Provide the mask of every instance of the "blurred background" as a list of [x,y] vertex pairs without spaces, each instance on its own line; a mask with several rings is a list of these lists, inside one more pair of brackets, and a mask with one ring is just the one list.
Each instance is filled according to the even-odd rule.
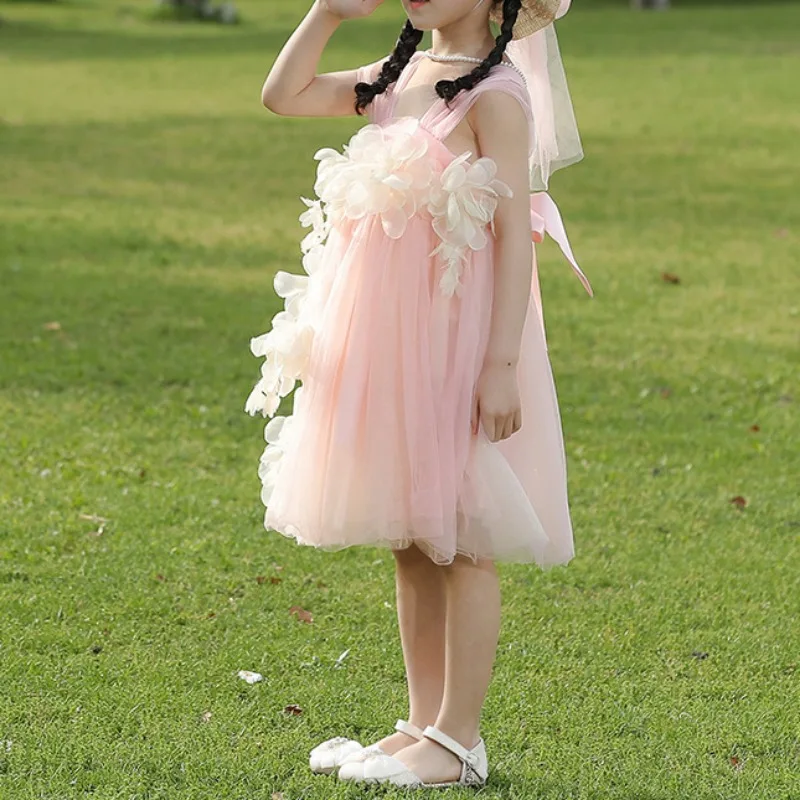
[[[4,0],[0,2],[0,799],[73,798],[335,798],[360,793],[307,773],[307,751],[337,733],[372,742],[405,712],[403,671],[394,615],[392,558],[383,550],[316,553],[263,529],[257,470],[263,424],[242,411],[260,365],[247,346],[281,306],[271,287],[276,270],[300,271],[300,195],[312,196],[316,149],[344,144],[362,119],[281,119],[260,106],[260,88],[273,60],[311,2],[249,0],[176,5],[145,0]],[[668,10],[636,10],[625,0],[576,0],[558,30],[587,159],[555,177],[551,188],[597,297],[588,299],[551,242],[540,249],[546,323],[565,430],[577,556],[570,566],[544,574],[528,566],[503,566],[504,628],[484,725],[493,771],[484,797],[645,800],[800,797],[800,547],[798,383],[800,315],[800,3],[674,0]],[[404,21],[399,2],[388,0],[372,18],[340,26],[323,57],[320,70],[353,68],[389,53]],[[238,671],[258,672],[263,679],[249,684]]]

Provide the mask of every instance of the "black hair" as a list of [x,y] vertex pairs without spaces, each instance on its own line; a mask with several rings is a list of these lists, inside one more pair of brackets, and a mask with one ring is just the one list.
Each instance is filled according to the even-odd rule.
[[[468,73],[453,80],[440,80],[435,85],[435,92],[449,104],[462,90],[470,90],[488,75],[492,67],[501,63],[507,45],[512,39],[513,29],[522,5],[522,0],[494,0],[495,4],[502,2],[503,8],[503,21],[493,49],[483,61]],[[409,19],[405,24],[394,50],[387,61],[383,65],[375,83],[358,82],[354,87],[356,95],[355,112],[360,115],[377,95],[384,93],[398,78],[416,50],[423,36],[423,32],[414,28]]]

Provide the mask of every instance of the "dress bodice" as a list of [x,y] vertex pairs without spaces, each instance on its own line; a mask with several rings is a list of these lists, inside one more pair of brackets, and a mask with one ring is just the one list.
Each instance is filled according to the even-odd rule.
[[[532,112],[528,93],[520,74],[504,63],[493,68],[489,75],[470,90],[462,91],[448,104],[438,96],[419,119],[420,126],[443,143],[465,116],[481,93],[492,89],[503,91],[515,97],[521,105],[528,118],[532,121]],[[412,56],[395,83],[389,86],[384,93],[376,96],[367,108],[369,122],[385,125],[407,117],[397,117],[395,113],[398,99],[407,86],[419,63],[425,56],[417,50]],[[370,83],[376,80],[384,59],[360,68],[358,72],[358,80]]]
[[441,289],[448,297],[458,292],[462,268],[470,250],[482,250],[488,243],[487,226],[492,226],[499,197],[511,197],[511,189],[496,177],[497,165],[490,157],[470,161],[471,151],[455,156],[443,147],[432,133],[422,127],[422,121],[411,116],[370,123],[358,130],[340,152],[329,147],[314,154],[319,163],[315,187],[320,242],[327,227],[338,228],[349,222],[355,223],[367,217],[378,217],[384,234],[391,239],[400,239],[406,232],[409,220],[415,216],[428,216],[439,243],[429,256],[440,256],[444,263],[440,284]]
[[[437,140],[441,149],[447,153],[456,162],[460,157],[448,150],[444,142],[470,109],[481,93],[491,90],[502,91],[516,98],[528,117],[530,134],[529,149],[536,147],[531,99],[524,81],[516,70],[504,64],[494,66],[489,74],[471,89],[460,92],[449,104],[438,98],[417,121],[421,129]],[[534,192],[530,198],[532,239],[539,244],[547,233],[556,241],[571,267],[589,295],[594,295],[589,281],[578,265],[572,251],[558,207],[547,192]],[[403,90],[421,59],[425,57],[421,52],[415,52],[395,83],[389,86],[383,94],[377,95],[367,109],[369,122],[388,128],[405,119],[395,117],[396,99]],[[357,80],[371,83],[376,80],[386,58],[361,67],[357,72]],[[538,281],[534,279],[534,294],[538,293]]]

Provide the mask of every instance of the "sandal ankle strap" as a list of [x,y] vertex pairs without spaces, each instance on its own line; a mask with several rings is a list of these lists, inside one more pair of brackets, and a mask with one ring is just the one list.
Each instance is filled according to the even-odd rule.
[[485,769],[485,765],[481,764],[481,759],[477,751],[482,746],[482,738],[476,747],[471,750],[467,749],[451,737],[439,729],[433,726],[427,726],[423,732],[424,737],[433,740],[451,752],[476,773],[481,779],[485,780],[487,776]]
[[399,718],[395,725],[395,729],[415,739],[420,740],[423,738],[424,734],[422,730],[408,721]]

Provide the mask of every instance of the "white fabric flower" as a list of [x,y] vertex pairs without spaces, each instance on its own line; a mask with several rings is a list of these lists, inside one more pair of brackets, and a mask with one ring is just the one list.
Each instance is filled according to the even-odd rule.
[[[326,217],[320,200],[310,200],[301,196],[302,202],[307,206],[307,210],[300,215],[298,219],[304,228],[311,227],[312,229],[302,240],[300,246],[304,256],[304,269],[307,254],[314,253],[319,254],[330,230],[330,224]],[[310,274],[310,270],[305,270]]]
[[408,220],[426,205],[434,179],[433,169],[427,156],[428,144],[427,139],[414,134],[416,129],[385,129],[378,125],[372,124],[364,127],[352,138],[342,154],[329,148],[318,151],[314,156],[319,162],[315,191],[325,205],[325,210],[334,225],[346,219],[358,220],[370,215],[377,215],[387,236],[394,239],[400,238],[406,230]]
[[290,273],[282,271],[276,273],[274,280],[274,286],[277,296],[285,299],[285,308],[286,312],[296,319],[299,317],[302,306],[307,294],[309,277]]
[[429,209],[433,219],[433,227],[442,242],[430,255],[441,254],[446,265],[440,284],[442,291],[449,296],[459,291],[461,272],[467,249],[480,250],[487,246],[486,224],[490,225],[494,234],[494,217],[499,197],[512,197],[512,191],[508,185],[496,178],[497,166],[493,159],[483,157],[472,163],[467,163],[472,153],[465,152],[453,160],[442,173],[440,183],[430,197]]
[[265,357],[261,369],[261,378],[255,386],[245,404],[245,411],[252,415],[260,413],[264,416],[271,416],[276,413],[281,399],[291,392],[307,367],[313,345],[314,328],[299,318],[309,278],[279,271],[275,280],[276,293],[287,299],[287,309],[275,315],[272,322],[272,329],[267,333],[251,339],[250,344],[251,351],[256,357]]
[[262,501],[265,506],[269,504],[284,454],[291,441],[293,418],[281,416],[273,418],[265,427],[265,439],[267,444],[260,459],[258,473],[262,483]]

